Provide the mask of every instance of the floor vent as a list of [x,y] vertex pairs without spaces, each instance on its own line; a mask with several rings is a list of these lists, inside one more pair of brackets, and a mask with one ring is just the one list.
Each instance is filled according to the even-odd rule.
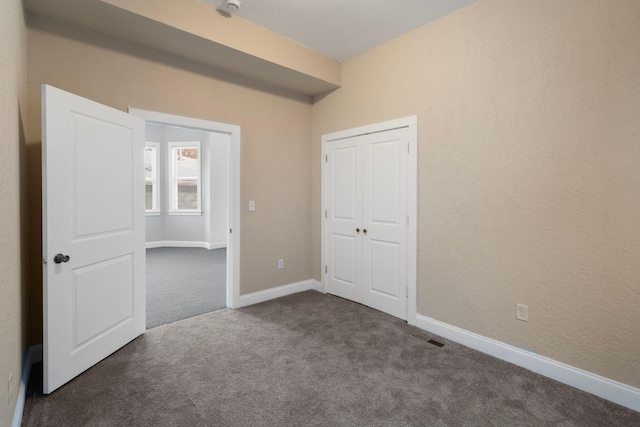
[[417,333],[412,333],[411,336],[419,339],[435,346],[441,348],[445,345],[442,343],[436,340],[430,338],[424,335]]

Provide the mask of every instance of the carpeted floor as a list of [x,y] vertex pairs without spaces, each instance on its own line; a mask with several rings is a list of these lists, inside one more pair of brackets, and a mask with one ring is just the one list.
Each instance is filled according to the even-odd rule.
[[153,327],[217,310],[226,307],[226,249],[180,248],[165,247],[161,248],[146,249],[146,277],[147,305],[146,320],[148,329]]
[[155,328],[47,397],[26,399],[24,426],[402,426],[640,426],[640,414],[507,363],[440,338],[446,346],[439,348],[410,335],[419,330],[398,319],[341,298],[309,291],[237,310],[226,309]]

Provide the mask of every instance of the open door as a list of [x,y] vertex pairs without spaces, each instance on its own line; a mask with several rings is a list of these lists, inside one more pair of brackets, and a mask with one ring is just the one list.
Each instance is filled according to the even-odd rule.
[[42,89],[43,245],[43,387],[45,395],[50,393],[123,346],[145,331],[145,269],[144,146],[144,120],[44,84]]

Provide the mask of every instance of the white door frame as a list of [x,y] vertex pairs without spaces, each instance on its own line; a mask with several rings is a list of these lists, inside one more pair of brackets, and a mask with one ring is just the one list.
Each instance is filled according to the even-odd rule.
[[133,108],[129,107],[128,112],[133,115],[143,118],[147,124],[152,124],[176,126],[209,132],[224,133],[230,137],[229,156],[228,222],[230,230],[228,237],[227,262],[226,304],[228,308],[237,308],[240,296],[240,175],[241,153],[241,131],[240,126],[156,112]]
[[327,166],[326,159],[328,155],[327,146],[329,142],[352,137],[402,128],[408,128],[409,149],[409,168],[407,172],[408,192],[408,202],[407,210],[409,218],[408,231],[408,246],[407,279],[408,283],[407,318],[410,324],[417,316],[417,252],[418,190],[418,180],[417,169],[418,165],[417,146],[417,115],[402,118],[322,135],[321,178],[321,265],[322,289],[326,291],[327,287],[326,278],[327,255],[326,250],[326,211],[327,207],[326,194]]

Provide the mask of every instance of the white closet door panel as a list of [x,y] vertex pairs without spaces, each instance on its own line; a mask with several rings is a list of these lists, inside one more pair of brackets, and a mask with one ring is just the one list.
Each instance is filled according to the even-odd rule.
[[374,308],[406,320],[407,254],[407,188],[408,148],[407,128],[403,128],[367,135],[364,140],[363,149],[363,228],[368,231],[363,236],[363,303]]
[[329,143],[327,151],[327,245],[328,264],[327,279],[327,289],[329,293],[358,302],[362,302],[361,240],[357,231],[362,220],[362,202],[361,147],[352,139]]
[[386,241],[381,241],[370,239],[368,246],[370,252],[362,256],[371,260],[368,264],[370,268],[369,276],[371,279],[370,288],[370,292],[376,294],[397,299],[400,297],[399,293],[398,281],[401,279],[398,274],[401,262],[399,257],[401,252],[399,244]]

